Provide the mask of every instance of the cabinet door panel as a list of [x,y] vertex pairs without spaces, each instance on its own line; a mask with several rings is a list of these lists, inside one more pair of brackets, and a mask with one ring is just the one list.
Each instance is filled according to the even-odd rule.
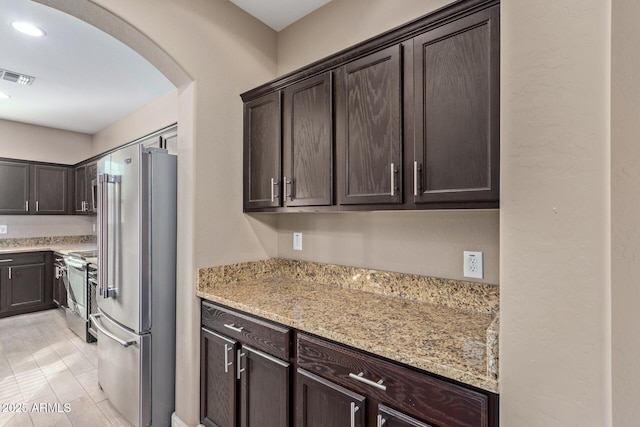
[[497,201],[499,196],[499,46],[498,8],[489,8],[414,38],[415,116],[416,120],[414,153],[418,180],[414,193],[415,203],[449,202]]
[[289,363],[283,362],[266,354],[244,346],[241,351],[244,355],[242,360],[243,368],[241,375],[241,427],[289,427],[289,402],[290,398],[289,389]]
[[296,427],[365,427],[366,401],[365,397],[298,368],[296,387],[297,391],[296,402]]
[[0,214],[28,214],[27,202],[29,199],[30,177],[30,165],[26,163],[13,162],[7,161],[0,161]]
[[75,168],[74,173],[74,182],[75,186],[74,197],[74,211],[77,213],[86,213],[86,205],[87,199],[86,195],[87,181],[87,170],[85,165]]
[[[303,81],[285,89],[284,93],[283,166],[284,206],[307,206],[330,205],[332,201],[332,166],[333,162],[332,123],[332,101],[331,72],[320,75]],[[288,182],[284,182],[285,176]]]
[[377,421],[376,425],[379,427],[434,427],[430,425],[417,420],[383,405],[379,405],[378,408]]
[[33,198],[34,206],[32,211],[38,214],[65,214],[67,211],[67,172],[68,168],[59,166],[39,165],[34,165],[33,168],[34,181],[33,186]]
[[401,79],[401,45],[396,45],[352,62],[340,68],[338,73],[336,122],[338,142],[340,177],[339,204],[347,204],[402,203],[402,126],[401,103],[402,90]]
[[21,265],[8,268],[8,277],[6,293],[6,306],[7,311],[17,310],[38,305],[45,304],[45,264],[38,264],[36,265]]
[[280,92],[267,95],[245,104],[244,111],[244,209],[271,207],[280,207],[281,181],[281,115]]
[[237,342],[207,330],[203,328],[201,332],[201,409],[200,416],[202,424],[208,427],[236,427],[237,416],[236,357],[238,347]]

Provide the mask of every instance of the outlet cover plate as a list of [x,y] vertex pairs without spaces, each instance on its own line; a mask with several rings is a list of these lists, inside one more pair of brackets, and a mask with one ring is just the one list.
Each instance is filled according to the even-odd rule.
[[7,234],[8,232],[8,226],[6,225],[0,225],[0,234]]
[[478,251],[464,251],[464,277],[472,278],[476,278],[483,279],[483,253]]
[[298,232],[294,232],[293,235],[293,250],[297,250],[302,251],[302,233]]

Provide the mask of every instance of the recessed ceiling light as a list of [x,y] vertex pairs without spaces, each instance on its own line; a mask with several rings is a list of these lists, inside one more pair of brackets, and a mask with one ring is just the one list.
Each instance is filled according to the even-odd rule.
[[10,24],[14,29],[24,34],[35,37],[41,37],[46,35],[45,31],[38,27],[30,23],[21,21],[15,21]]
[[2,92],[0,92],[0,99],[7,99],[12,98],[9,95]]

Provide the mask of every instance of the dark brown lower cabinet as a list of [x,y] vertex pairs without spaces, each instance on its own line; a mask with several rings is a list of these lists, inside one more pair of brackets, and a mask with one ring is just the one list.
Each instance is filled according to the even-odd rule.
[[498,395],[450,381],[314,336],[203,300],[202,307],[201,385],[201,423],[208,427],[458,427],[498,427]]
[[244,347],[237,341],[202,327],[201,338],[201,421],[203,425],[213,427],[288,427],[290,423],[289,363],[280,360],[267,354],[249,347]]
[[379,405],[376,422],[376,427],[433,427],[428,424],[424,423],[395,410],[384,405]]
[[201,423],[208,427],[236,427],[237,421],[237,385],[235,363],[235,359],[238,347],[238,342],[222,336],[202,327],[201,338]]
[[51,253],[35,253],[3,254],[0,258],[0,317],[4,317],[56,307],[53,303],[51,276]]
[[240,419],[242,427],[284,427],[289,426],[290,401],[289,388],[290,381],[289,374],[290,370],[289,363],[280,360],[267,354],[251,348],[244,346],[240,349],[241,368],[239,374],[241,385]]
[[296,427],[365,427],[366,411],[366,398],[361,395],[301,369],[298,369],[296,381],[297,392],[296,399]]

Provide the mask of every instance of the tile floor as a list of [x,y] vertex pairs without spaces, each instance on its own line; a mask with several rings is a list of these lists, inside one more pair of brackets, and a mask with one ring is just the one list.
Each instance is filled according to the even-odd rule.
[[[97,348],[95,343],[87,344],[67,328],[64,311],[57,309],[0,319],[0,426],[20,427],[25,426],[43,427],[56,426],[96,427],[105,426],[131,426],[113,407],[97,385]],[[18,412],[23,407],[26,411]]]

